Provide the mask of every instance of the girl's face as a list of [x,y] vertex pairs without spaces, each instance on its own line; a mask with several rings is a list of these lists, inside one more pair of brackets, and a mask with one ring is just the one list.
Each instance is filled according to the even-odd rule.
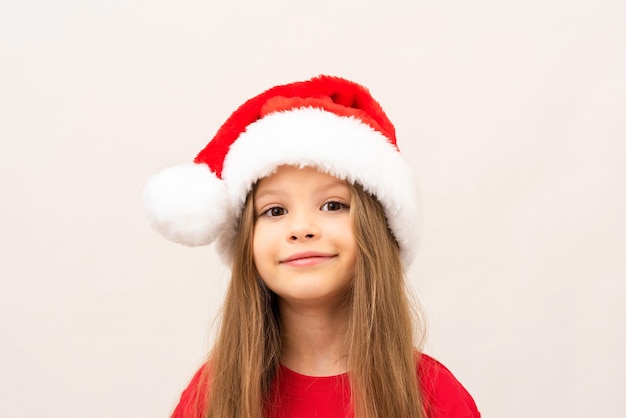
[[296,303],[317,304],[341,304],[352,279],[357,253],[357,247],[350,217],[351,192],[346,182],[308,167],[302,169],[290,166],[281,166],[275,173],[259,181],[254,196],[255,221],[253,244],[253,257],[256,268],[265,284],[284,301]]

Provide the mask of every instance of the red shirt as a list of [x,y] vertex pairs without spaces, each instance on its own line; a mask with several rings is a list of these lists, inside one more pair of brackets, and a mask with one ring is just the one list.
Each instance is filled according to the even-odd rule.
[[[281,365],[268,412],[269,418],[348,418],[353,417],[350,401],[349,374],[325,377],[314,377],[301,375]],[[418,375],[423,401],[429,418],[480,418],[480,414],[471,396],[447,368],[436,360],[426,355],[421,355],[418,367]],[[202,415],[193,410],[194,401],[201,374],[199,370],[183,393],[178,405],[173,413],[172,418],[200,418]]]

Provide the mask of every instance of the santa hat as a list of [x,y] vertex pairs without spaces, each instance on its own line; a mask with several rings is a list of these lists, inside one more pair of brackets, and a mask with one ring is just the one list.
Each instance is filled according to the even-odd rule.
[[418,228],[418,206],[412,171],[397,147],[394,127],[380,106],[363,86],[338,77],[320,76],[309,80],[274,87],[247,101],[232,114],[192,163],[184,163],[164,169],[149,180],[144,193],[144,202],[152,225],[169,240],[191,246],[206,245],[218,240],[218,251],[228,261],[232,260],[232,244],[238,220],[247,195],[256,181],[272,173],[279,165],[309,166],[352,183],[358,183],[381,202],[385,209],[388,224],[399,245],[403,264],[408,268],[417,250]]

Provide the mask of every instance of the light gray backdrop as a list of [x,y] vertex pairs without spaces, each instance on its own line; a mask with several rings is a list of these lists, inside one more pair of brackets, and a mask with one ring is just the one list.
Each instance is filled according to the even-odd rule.
[[0,415],[7,417],[166,417],[209,346],[211,322],[219,307],[228,274],[210,248],[188,249],[162,240],[146,224],[139,199],[145,179],[161,167],[192,159],[236,106],[270,86],[326,73],[344,76],[369,86],[397,126],[400,147],[415,167],[421,188],[424,212],[422,250],[410,278],[430,317],[428,352],[443,361],[471,391],[485,417],[622,417],[625,365],[626,180],[626,7],[624,1],[315,1],[69,1],[1,1],[0,16]]

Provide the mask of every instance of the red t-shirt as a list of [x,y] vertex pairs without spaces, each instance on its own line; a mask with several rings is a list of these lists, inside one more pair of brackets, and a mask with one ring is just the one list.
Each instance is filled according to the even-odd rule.
[[[314,377],[302,375],[281,366],[268,410],[268,418],[325,418],[346,418],[353,417],[350,401],[349,374],[325,377]],[[421,355],[418,367],[418,376],[423,399],[429,418],[480,418],[480,414],[471,396],[447,368],[436,360],[426,355]],[[194,410],[194,400],[198,393],[197,387],[200,382],[200,370],[183,393],[179,403],[173,413],[172,418],[199,418],[203,415]]]

